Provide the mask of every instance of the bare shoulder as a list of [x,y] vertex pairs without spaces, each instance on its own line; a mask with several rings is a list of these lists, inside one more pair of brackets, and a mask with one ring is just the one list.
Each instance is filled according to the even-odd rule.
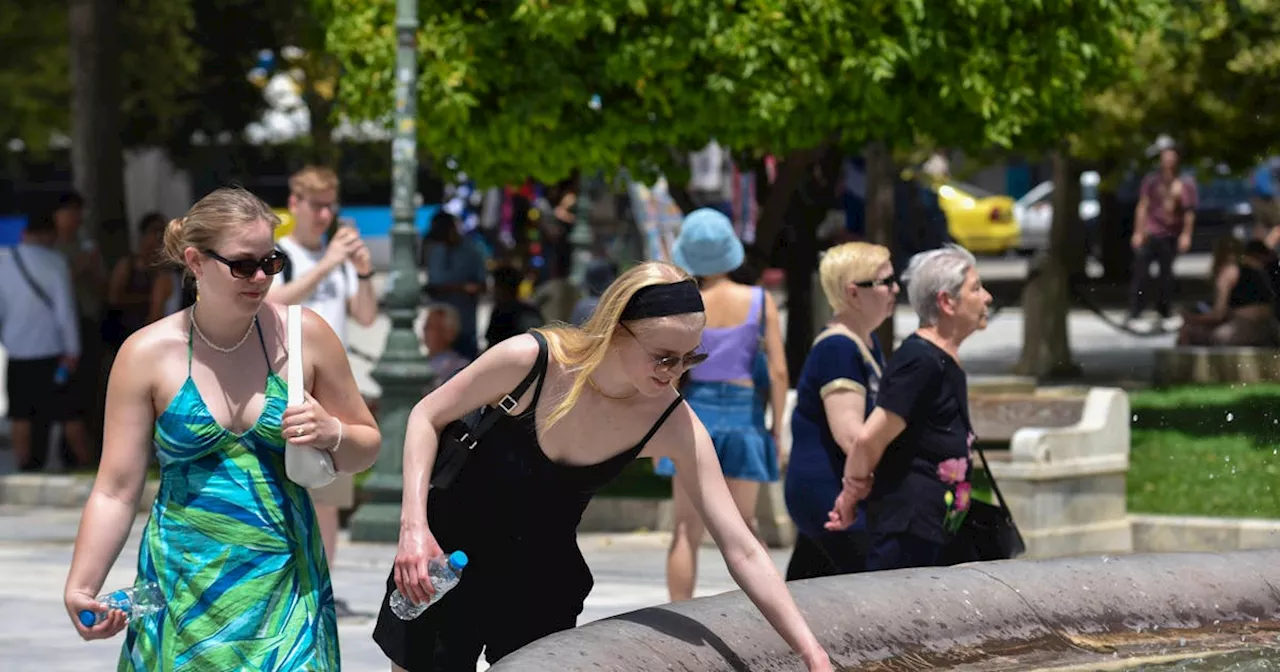
[[138,330],[128,337],[117,354],[112,369],[112,376],[124,375],[136,380],[150,380],[150,376],[164,370],[166,363],[175,358],[185,361],[189,347],[189,324],[187,311],[183,310],[160,319]]
[[[669,455],[686,450],[691,450],[699,433],[706,433],[705,428],[687,402],[682,399],[675,407],[650,440],[646,452],[651,449],[654,454]],[[668,405],[676,400],[677,396],[673,393]]]
[[[477,360],[477,365],[489,360],[481,366],[505,369],[509,367],[525,370],[533,366],[538,357],[539,347],[537,340],[530,334],[523,335],[507,339],[487,349]],[[549,341],[553,336],[547,337]]]

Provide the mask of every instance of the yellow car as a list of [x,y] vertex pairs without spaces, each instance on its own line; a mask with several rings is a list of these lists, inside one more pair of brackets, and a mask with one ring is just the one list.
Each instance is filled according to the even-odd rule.
[[991,194],[971,185],[957,182],[940,182],[933,187],[939,198],[939,205],[947,217],[948,231],[954,241],[970,251],[979,254],[1003,254],[1017,247],[1019,240],[1019,227],[1014,215],[1014,200],[1008,196]]

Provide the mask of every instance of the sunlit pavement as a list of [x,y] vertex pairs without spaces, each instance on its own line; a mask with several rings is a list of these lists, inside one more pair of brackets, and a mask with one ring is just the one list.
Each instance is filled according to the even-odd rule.
[[[0,668],[8,672],[88,672],[114,670],[123,635],[108,641],[82,642],[73,629],[61,601],[79,517],[79,510],[0,507],[0,609],[9,623],[0,630]],[[595,584],[579,624],[667,601],[664,567],[668,535],[658,534],[583,535],[579,543],[595,576]],[[357,672],[388,671],[388,662],[372,640],[373,618],[383,596],[385,581],[395,554],[394,544],[342,544],[333,573],[336,596],[346,600],[355,611],[369,613],[368,618],[346,619],[339,623],[343,670]],[[700,551],[698,597],[736,589],[717,551],[705,547]],[[129,585],[134,577],[138,540],[145,518],[139,517],[121,555],[106,582],[107,589]],[[771,554],[782,572],[790,551],[773,550]]]

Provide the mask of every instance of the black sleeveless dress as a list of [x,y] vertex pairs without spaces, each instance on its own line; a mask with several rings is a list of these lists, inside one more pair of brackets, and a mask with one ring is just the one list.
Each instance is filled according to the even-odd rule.
[[[546,635],[574,627],[594,580],[577,544],[576,531],[590,498],[631,463],[684,398],[677,397],[636,446],[595,465],[576,466],[553,462],[543,451],[536,436],[535,411],[545,378],[547,346],[541,335],[534,332],[540,347],[537,384],[529,408],[518,416],[501,416],[483,438],[448,491],[432,489],[428,497],[428,523],[443,551],[464,550],[470,559],[459,584],[414,621],[402,621],[390,611],[388,599],[395,586],[392,571],[373,637],[392,662],[411,672],[473,672],[483,648],[490,663]],[[503,412],[491,407],[486,412]]]

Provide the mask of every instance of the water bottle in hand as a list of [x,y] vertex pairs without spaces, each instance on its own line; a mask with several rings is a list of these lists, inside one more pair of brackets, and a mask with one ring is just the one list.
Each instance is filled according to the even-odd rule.
[[414,603],[397,589],[392,594],[389,601],[390,608],[397,617],[407,621],[415,619],[457,584],[460,579],[460,573],[468,563],[468,556],[463,551],[455,551],[448,556],[441,556],[429,561],[428,570],[431,583],[436,591],[428,602],[420,605]]
[[[96,601],[109,607],[124,612],[129,621],[148,616],[162,610],[165,605],[165,598],[158,585],[152,581],[112,592],[98,597]],[[80,623],[87,628],[92,627],[105,618],[107,612],[96,612],[89,610],[82,610],[79,614]]]

